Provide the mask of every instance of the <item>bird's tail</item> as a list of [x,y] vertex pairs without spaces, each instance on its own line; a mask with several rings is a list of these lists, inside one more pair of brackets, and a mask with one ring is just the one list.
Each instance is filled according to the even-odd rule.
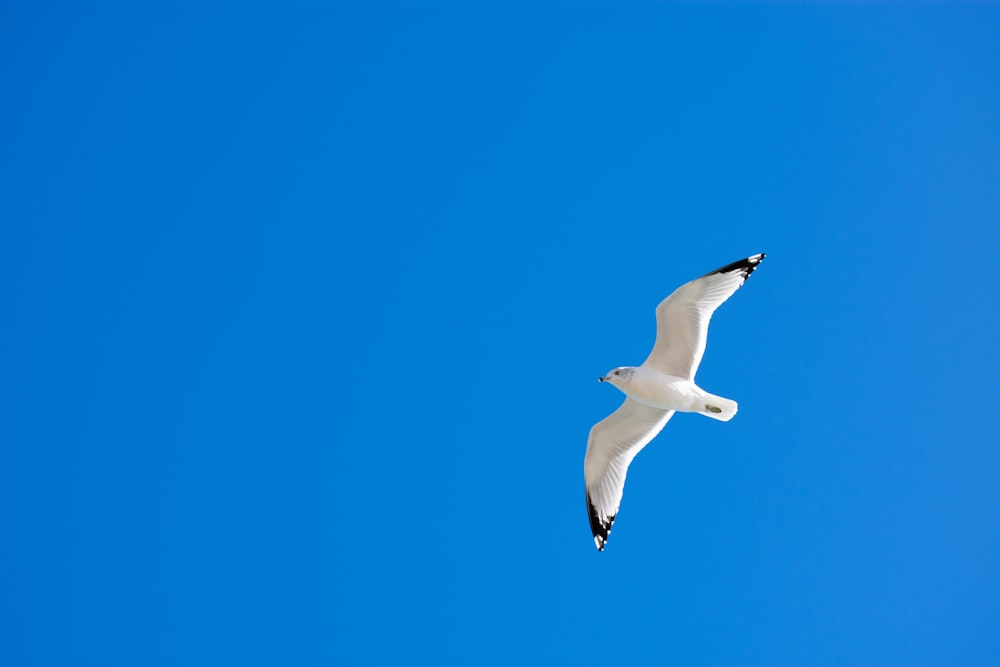
[[724,421],[728,421],[734,417],[738,410],[738,405],[736,401],[705,393],[701,400],[698,412],[716,420]]

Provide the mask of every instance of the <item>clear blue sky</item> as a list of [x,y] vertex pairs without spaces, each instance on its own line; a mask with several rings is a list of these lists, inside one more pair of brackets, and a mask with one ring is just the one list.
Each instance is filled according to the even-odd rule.
[[[660,4],[443,5],[231,6],[183,3],[83,10],[13,2],[0,6],[0,313],[0,663],[7,665],[335,665],[1000,664],[1000,473],[997,260],[1000,250],[1000,5]],[[635,462],[607,551],[595,551],[585,512],[582,467],[588,429],[620,403],[618,391],[595,380],[611,367],[642,362],[653,340],[655,303],[684,281],[758,251],[768,259],[716,316],[698,382],[741,403],[731,423],[679,414]]]

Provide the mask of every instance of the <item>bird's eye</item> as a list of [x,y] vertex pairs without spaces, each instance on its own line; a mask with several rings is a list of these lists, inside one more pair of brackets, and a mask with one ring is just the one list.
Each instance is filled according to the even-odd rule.
[[620,375],[620,371],[619,370],[615,370],[614,372],[613,370],[613,375]]

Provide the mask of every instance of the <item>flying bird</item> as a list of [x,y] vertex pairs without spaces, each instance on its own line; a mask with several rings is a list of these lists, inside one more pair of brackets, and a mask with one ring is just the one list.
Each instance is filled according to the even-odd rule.
[[714,311],[741,286],[766,255],[760,253],[729,264],[681,286],[659,304],[656,310],[657,332],[653,348],[647,359],[638,367],[617,367],[599,380],[613,385],[627,395],[622,405],[590,430],[584,466],[588,515],[597,550],[603,551],[621,502],[627,470],[634,457],[660,432],[676,411],[699,413],[716,420],[728,421],[736,414],[738,406],[735,401],[708,393],[695,384],[694,377],[705,350],[709,322]]

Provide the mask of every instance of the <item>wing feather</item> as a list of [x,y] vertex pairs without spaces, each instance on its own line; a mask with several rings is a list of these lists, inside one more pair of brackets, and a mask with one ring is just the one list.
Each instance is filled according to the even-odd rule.
[[674,413],[647,406],[627,397],[619,408],[593,427],[590,432],[584,466],[588,515],[597,550],[603,551],[621,502],[627,469],[636,454],[656,436]]
[[705,350],[709,322],[714,311],[736,291],[756,268],[765,256],[762,252],[720,268],[681,286],[659,304],[656,310],[657,332],[654,347],[643,365],[675,376],[693,380]]

